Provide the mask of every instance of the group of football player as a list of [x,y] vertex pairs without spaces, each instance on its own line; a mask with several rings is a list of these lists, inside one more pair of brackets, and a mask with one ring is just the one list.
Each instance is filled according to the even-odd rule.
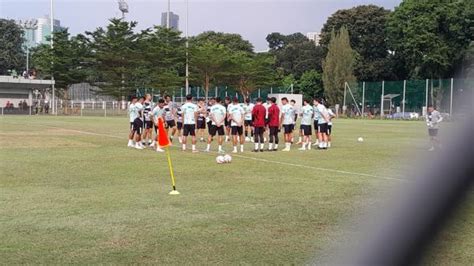
[[[232,153],[244,152],[244,144],[249,141],[254,143],[254,152],[273,151],[279,151],[280,132],[282,132],[285,146],[281,151],[290,151],[294,140],[294,133],[298,118],[301,117],[297,144],[302,146],[298,149],[302,151],[310,150],[313,146],[317,149],[327,149],[331,147],[332,120],[336,116],[321,98],[305,99],[301,108],[297,110],[295,101],[282,98],[280,105],[274,97],[267,98],[265,102],[259,97],[253,104],[248,98],[242,104],[238,98],[225,97],[223,103],[220,97],[209,98],[207,102],[203,99],[199,99],[194,103],[192,95],[187,95],[185,103],[179,106],[167,95],[154,104],[151,95],[148,94],[141,98],[133,97],[129,106],[130,130],[128,146],[138,149],[143,149],[147,146],[154,148],[159,153],[164,151],[155,140],[158,133],[158,118],[163,119],[165,128],[171,141],[177,136],[184,152],[187,148],[188,138],[191,138],[192,152],[198,152],[196,146],[198,139],[202,142],[207,142],[205,152],[210,152],[212,142],[216,139],[219,153],[225,153],[223,146],[224,142],[231,142],[233,147]],[[313,127],[315,132],[316,141],[312,143]]]

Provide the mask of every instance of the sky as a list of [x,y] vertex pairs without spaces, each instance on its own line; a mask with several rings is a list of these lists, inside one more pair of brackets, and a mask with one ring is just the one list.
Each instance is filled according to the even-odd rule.
[[[391,9],[399,5],[402,0],[264,0],[189,0],[189,26],[188,31],[191,36],[210,30],[240,34],[254,45],[256,51],[265,51],[268,46],[265,38],[269,33],[276,32],[287,34],[298,32],[319,32],[329,16],[339,9],[343,9],[365,4],[373,4]],[[98,27],[106,26],[109,18],[120,17],[117,0],[54,0],[54,18],[61,20],[61,25],[68,28],[73,35],[87,31],[92,31]],[[167,11],[167,0],[127,0],[130,12],[125,19],[139,22],[137,29],[145,29],[161,23],[161,13]],[[0,0],[0,18],[19,19],[39,18],[50,13],[50,0]],[[180,31],[185,31],[186,0],[171,0],[171,11],[180,15]]]

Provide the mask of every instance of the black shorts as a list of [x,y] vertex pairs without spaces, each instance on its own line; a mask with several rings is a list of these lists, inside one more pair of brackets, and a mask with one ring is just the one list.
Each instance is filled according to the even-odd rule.
[[291,124],[291,128],[293,132],[295,128],[295,124]]
[[270,126],[269,129],[270,133],[268,134],[273,135],[278,135],[279,129],[278,127]]
[[254,135],[259,135],[264,133],[265,129],[264,127],[255,127],[254,130]]
[[186,136],[192,135],[190,136],[195,136],[195,125],[193,124],[185,124],[183,128],[183,136],[188,137]]
[[134,122],[130,122],[130,130],[132,131],[134,127],[134,125],[133,127]]
[[142,132],[143,125],[143,121],[139,118],[136,118],[133,123],[133,131],[139,134],[143,133]]
[[183,123],[181,122],[177,122],[177,129],[180,130],[183,128]]
[[301,125],[300,128],[302,132],[303,130],[303,135],[306,136],[311,136],[312,134],[312,130],[311,125]]
[[232,126],[231,129],[231,135],[242,135],[243,133],[243,127],[241,126]]
[[314,122],[314,129],[316,133],[319,131],[318,125],[318,121],[316,119]]
[[166,126],[167,130],[169,128],[174,128],[176,125],[175,120],[168,120],[170,121],[166,121]]
[[438,129],[430,128],[429,130],[428,128],[429,136],[432,137],[436,137],[438,134]]
[[206,128],[206,124],[204,119],[200,120],[202,119],[198,119],[197,122],[197,129],[204,129]]
[[227,117],[224,122],[225,127],[230,127],[230,121],[227,120]]
[[145,121],[145,127],[146,129],[150,129],[153,128],[153,122],[151,121]]
[[216,132],[219,136],[223,136],[225,135],[224,126],[217,127],[216,125],[211,125],[209,128],[209,133],[212,137],[216,135]]
[[294,125],[292,124],[288,125],[283,125],[284,129],[284,134],[291,134],[293,131]]
[[328,132],[328,124],[326,123],[321,123],[323,124],[318,124],[318,132],[323,134],[327,134]]
[[251,120],[245,120],[244,122],[244,126],[248,127],[248,126],[252,127],[253,125],[253,121]]
[[332,129],[332,125],[328,125],[328,129],[327,134],[330,135],[331,135]]

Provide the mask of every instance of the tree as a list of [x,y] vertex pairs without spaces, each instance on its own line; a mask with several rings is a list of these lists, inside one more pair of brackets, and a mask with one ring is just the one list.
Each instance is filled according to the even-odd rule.
[[173,29],[167,29],[163,27],[156,26],[153,30],[146,31],[142,33],[142,37],[138,38],[138,56],[141,62],[135,72],[136,84],[142,87],[152,87],[167,90],[173,89],[183,84],[185,72],[185,41],[180,35],[181,33]]
[[320,73],[315,70],[311,70],[304,72],[299,81],[298,87],[301,94],[302,93],[305,98],[312,98],[318,96],[322,96],[324,91],[323,86],[323,82],[321,73]]
[[223,45],[209,41],[202,43],[196,43],[191,46],[190,52],[189,63],[191,70],[191,78],[194,83],[202,85],[205,91],[206,98],[208,94],[211,84],[217,82],[217,80],[222,79],[226,76],[229,76],[228,70],[230,67],[230,59],[231,53],[229,49]]
[[228,48],[229,50],[234,52],[239,51],[250,53],[253,53],[254,46],[247,40],[244,40],[240,34],[235,34],[219,32],[210,31],[206,31],[196,36],[191,38],[190,42],[194,44],[201,45],[207,42],[211,42],[222,45]]
[[349,31],[351,47],[359,54],[354,66],[354,73],[358,80],[371,81],[394,79],[398,76],[392,72],[393,61],[390,55],[386,40],[386,24],[390,11],[374,5],[363,5],[348,9],[339,10],[330,16],[322,28],[320,45],[327,51],[331,38],[332,31],[338,32],[344,26]]
[[25,54],[23,50],[22,45],[24,40],[23,37],[24,31],[12,20],[0,19],[0,36],[2,36],[0,39],[0,75],[7,75],[9,70],[13,69],[18,71],[25,68]]
[[267,42],[269,43],[270,53],[276,57],[276,68],[282,69],[284,76],[291,74],[298,80],[304,72],[315,69],[321,72],[322,68],[323,50],[301,33],[297,33],[289,35],[283,35],[279,33],[272,33],[267,36]]
[[85,81],[91,73],[87,65],[88,58],[90,61],[91,51],[87,39],[82,34],[70,39],[70,35],[67,29],[63,29],[54,33],[53,37],[54,45],[53,50],[48,44],[39,45],[32,50],[32,63],[39,73],[40,77],[46,79],[51,78],[51,74],[54,76],[56,89],[57,87],[59,96],[72,84]]
[[474,2],[461,0],[457,1],[426,1],[404,0],[389,17],[387,24],[388,41],[390,50],[394,52],[397,59],[402,61],[406,67],[408,72],[409,78],[437,78],[450,77],[453,73],[455,67],[462,59],[474,37],[474,29],[473,25],[474,17]]
[[351,82],[356,80],[353,73],[355,58],[355,54],[350,45],[349,34],[346,28],[342,27],[337,35],[333,31],[332,33],[331,40],[328,46],[328,52],[326,58],[323,63],[323,79],[325,95],[331,103],[342,103],[343,97],[345,82]]
[[140,58],[137,41],[142,35],[134,32],[137,22],[129,22],[118,19],[111,19],[109,24],[106,29],[100,28],[93,32],[86,32],[86,35],[90,37],[91,46],[94,52],[94,60],[93,65],[96,75],[94,84],[98,86],[103,94],[114,96],[118,98],[130,95],[133,92],[137,85],[136,75],[142,71]]
[[244,99],[250,96],[251,93],[261,87],[270,85],[275,81],[273,68],[274,60],[273,56],[265,53],[254,54],[250,54],[243,52],[236,52],[231,57],[231,64],[226,78],[224,79],[227,81],[240,92]]

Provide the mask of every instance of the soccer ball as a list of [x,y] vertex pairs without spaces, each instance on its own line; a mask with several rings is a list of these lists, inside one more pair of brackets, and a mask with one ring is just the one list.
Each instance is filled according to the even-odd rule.
[[361,137],[359,137],[358,140],[358,142],[363,142],[365,140]]
[[224,157],[224,161],[227,163],[231,163],[232,159],[233,158],[229,155],[227,153]]
[[225,159],[224,156],[220,156],[222,155],[216,157],[216,162],[219,164],[225,163]]

